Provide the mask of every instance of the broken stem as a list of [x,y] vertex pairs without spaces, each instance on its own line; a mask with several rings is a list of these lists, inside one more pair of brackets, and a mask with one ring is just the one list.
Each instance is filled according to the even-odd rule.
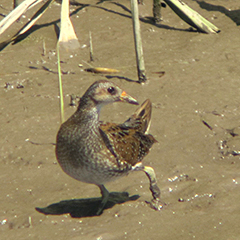
[[90,52],[90,61],[94,61],[93,55],[93,51],[92,38],[91,31],[89,31],[89,38]]
[[58,75],[59,85],[59,89],[60,105],[60,111],[61,123],[65,122],[64,121],[64,109],[63,92],[62,81],[61,74],[62,76],[61,69],[60,55],[59,46],[59,41],[57,44],[57,55],[58,71]]
[[136,58],[138,74],[138,79],[140,83],[146,82],[147,78],[146,77],[144,61],[142,43],[140,29],[139,15],[138,8],[138,4],[137,0],[131,0],[131,7],[132,15],[133,29],[135,45]]

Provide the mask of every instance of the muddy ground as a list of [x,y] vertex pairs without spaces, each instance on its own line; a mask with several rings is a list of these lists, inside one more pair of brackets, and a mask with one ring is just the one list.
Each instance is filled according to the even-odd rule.
[[[169,7],[162,9],[163,21],[156,25],[151,22],[152,3],[145,1],[145,5],[139,6],[141,18],[141,27],[148,82],[143,85],[130,81],[137,79],[129,0],[98,2],[93,0],[85,1],[77,1],[82,4],[92,4],[88,6],[71,6],[72,20],[82,48],[68,55],[62,64],[66,119],[75,111],[75,107],[69,106],[71,94],[82,95],[91,83],[100,79],[108,79],[115,82],[141,102],[150,97],[153,104],[152,124],[150,131],[158,141],[144,160],[145,164],[154,167],[161,190],[161,199],[167,204],[161,212],[153,211],[145,202],[151,199],[148,180],[143,172],[133,173],[114,182],[105,185],[111,191],[125,191],[131,195],[140,195],[136,200],[114,205],[99,216],[79,218],[57,211],[51,215],[45,215],[35,210],[65,200],[69,203],[73,203],[73,199],[79,199],[99,197],[100,193],[97,187],[76,181],[63,173],[56,160],[53,145],[60,123],[56,47],[57,38],[54,24],[59,25],[60,5],[55,2],[37,23],[32,32],[20,42],[2,47],[0,54],[0,97],[1,101],[0,176],[1,182],[0,239],[49,239],[53,240],[78,239],[201,239],[235,240],[240,238],[239,218],[240,214],[240,159],[239,155],[240,149],[240,106],[240,2],[235,0],[184,1],[190,6],[221,29],[219,34],[202,34],[191,30]],[[107,121],[122,122],[135,110],[135,106],[117,103],[103,109],[101,119]],[[82,69],[92,67],[107,67],[122,70],[118,75],[100,75],[86,72]],[[26,18],[22,18],[0,37],[2,43],[18,31],[29,16],[29,11]],[[12,9],[12,3],[8,0],[2,0],[0,6],[1,19]],[[89,30],[92,34],[95,62],[89,62]],[[163,76],[157,72],[165,71]]]

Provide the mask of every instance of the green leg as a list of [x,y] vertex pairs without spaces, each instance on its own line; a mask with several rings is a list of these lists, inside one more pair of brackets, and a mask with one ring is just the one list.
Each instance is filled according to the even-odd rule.
[[158,186],[157,187],[157,182],[155,172],[153,168],[148,166],[144,166],[143,170],[146,174],[149,179],[150,183],[150,190],[152,194],[153,198],[153,199],[151,203],[151,207],[155,209],[156,210],[161,210],[163,206],[160,202],[160,190]]
[[157,210],[161,210],[165,204],[164,203],[162,204],[160,200],[160,190],[158,186],[157,185],[156,175],[154,169],[151,167],[147,166],[143,166],[142,162],[138,162],[140,163],[135,164],[132,169],[134,171],[144,171],[148,178],[150,183],[150,188],[149,188],[152,194],[153,198],[150,204],[153,209]]
[[105,206],[108,201],[109,197],[109,193],[107,189],[106,189],[104,185],[98,185],[98,186],[100,189],[102,197],[102,201],[98,209],[97,214],[98,215],[100,215],[102,213]]

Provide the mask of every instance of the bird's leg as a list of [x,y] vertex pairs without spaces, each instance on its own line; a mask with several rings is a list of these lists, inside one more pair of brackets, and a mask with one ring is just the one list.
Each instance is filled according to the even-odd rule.
[[160,202],[160,190],[158,186],[157,185],[156,175],[154,170],[153,168],[148,166],[144,166],[143,169],[143,170],[146,174],[149,179],[150,183],[150,190],[152,193],[153,198],[151,203],[151,207],[155,209],[156,210],[161,210],[163,206]]
[[152,167],[146,166],[143,165],[142,162],[139,162],[133,166],[132,169],[134,171],[144,171],[146,174],[150,182],[150,188],[149,188],[152,194],[153,198],[150,204],[153,209],[157,210],[161,210],[164,204],[163,205],[160,201],[160,190],[158,186],[157,185],[156,175],[154,170]]
[[97,214],[98,215],[100,215],[102,213],[105,206],[108,201],[109,197],[109,193],[107,189],[106,189],[104,185],[98,185],[98,186],[100,189],[102,197],[102,200],[98,209]]
[[159,199],[160,197],[160,190],[158,186],[157,187],[157,182],[155,172],[153,168],[148,166],[144,166],[143,170],[146,174],[149,179],[150,183],[150,190],[152,193],[153,198],[155,199]]

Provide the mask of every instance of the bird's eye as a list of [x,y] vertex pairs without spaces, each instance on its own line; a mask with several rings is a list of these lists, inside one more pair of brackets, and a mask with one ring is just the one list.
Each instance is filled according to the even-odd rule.
[[116,93],[116,89],[114,87],[110,87],[107,89],[110,94],[113,95]]

